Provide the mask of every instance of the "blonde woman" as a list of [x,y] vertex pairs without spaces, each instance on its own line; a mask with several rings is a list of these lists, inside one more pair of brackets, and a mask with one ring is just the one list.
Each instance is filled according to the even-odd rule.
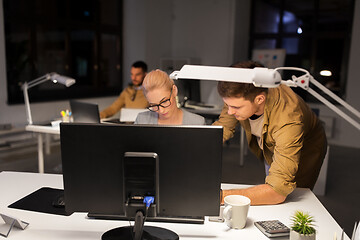
[[147,74],[144,80],[142,85],[145,97],[149,103],[148,109],[151,111],[138,114],[135,124],[148,124],[171,125],[205,125],[205,119],[201,116],[187,111],[183,109],[178,108],[176,102],[176,97],[178,93],[178,90],[174,82],[166,73],[162,71],[157,69]]

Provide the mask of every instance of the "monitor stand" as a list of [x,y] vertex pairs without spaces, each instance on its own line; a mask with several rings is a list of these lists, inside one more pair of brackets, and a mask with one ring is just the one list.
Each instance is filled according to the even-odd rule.
[[131,226],[121,227],[109,230],[102,235],[102,240],[127,240],[131,239],[136,240],[179,240],[179,236],[174,232],[170,230],[163,228],[151,226],[144,226],[144,216],[142,211],[137,211],[135,218],[135,223],[133,227]]

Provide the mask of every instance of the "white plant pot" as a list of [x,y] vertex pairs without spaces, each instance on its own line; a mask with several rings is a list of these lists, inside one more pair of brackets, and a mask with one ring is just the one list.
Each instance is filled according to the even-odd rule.
[[290,233],[290,240],[315,240],[316,238],[316,233],[310,235],[306,235],[300,234],[298,232],[291,230]]

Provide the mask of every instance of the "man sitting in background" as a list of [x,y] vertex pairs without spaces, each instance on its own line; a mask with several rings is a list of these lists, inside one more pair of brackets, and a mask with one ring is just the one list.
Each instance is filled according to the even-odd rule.
[[131,84],[125,89],[121,93],[117,99],[107,108],[100,112],[100,119],[111,117],[123,108],[145,108],[149,105],[143,93],[141,85],[147,73],[147,64],[142,61],[138,61],[132,64],[131,71]]

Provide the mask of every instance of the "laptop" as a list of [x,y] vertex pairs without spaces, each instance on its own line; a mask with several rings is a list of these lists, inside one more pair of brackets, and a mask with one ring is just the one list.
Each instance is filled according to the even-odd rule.
[[74,100],[70,100],[70,106],[74,122],[85,123],[100,123],[100,118],[98,105],[97,104],[82,102]]
[[120,112],[120,117],[119,121],[122,122],[135,122],[136,119],[138,114],[142,112],[148,111],[150,111],[146,109],[126,108],[122,108]]

